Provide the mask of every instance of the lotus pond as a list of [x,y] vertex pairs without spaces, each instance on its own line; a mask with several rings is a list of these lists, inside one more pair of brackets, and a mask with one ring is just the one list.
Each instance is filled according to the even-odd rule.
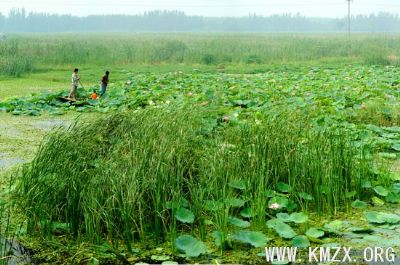
[[[334,67],[274,67],[270,72],[241,75],[197,72],[192,73],[140,74],[126,73],[126,81],[111,84],[106,97],[99,100],[87,99],[94,88],[80,90],[80,101],[74,104],[60,102],[58,98],[68,92],[38,94],[23,98],[10,98],[0,103],[0,109],[16,116],[62,115],[77,112],[83,115],[72,126],[52,131],[45,139],[32,162],[21,167],[16,182],[10,188],[18,220],[22,220],[21,239],[41,264],[80,264],[191,263],[264,263],[264,246],[293,246],[301,248],[312,246],[350,246],[356,249],[373,246],[400,248],[400,174],[398,165],[400,156],[400,69],[395,67],[347,65]],[[100,113],[85,120],[85,113]]]

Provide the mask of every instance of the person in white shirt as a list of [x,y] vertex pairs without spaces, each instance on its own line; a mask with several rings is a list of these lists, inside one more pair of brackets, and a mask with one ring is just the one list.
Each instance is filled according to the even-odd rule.
[[72,85],[70,93],[69,98],[73,100],[76,100],[77,92],[78,85],[80,78],[78,75],[78,73],[79,69],[75,68],[72,75]]

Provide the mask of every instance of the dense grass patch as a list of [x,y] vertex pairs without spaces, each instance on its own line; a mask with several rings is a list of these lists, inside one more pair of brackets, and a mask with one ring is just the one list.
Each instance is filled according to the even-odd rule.
[[15,76],[32,70],[33,64],[46,68],[58,66],[68,66],[72,67],[87,65],[95,65],[99,67],[106,67],[113,71],[112,66],[129,65],[153,65],[166,64],[175,65],[179,64],[192,65],[240,65],[245,66],[253,65],[324,62],[354,62],[378,65],[398,64],[399,50],[399,41],[398,36],[384,35],[353,35],[350,40],[347,36],[339,35],[269,34],[124,34],[49,34],[12,36],[0,42],[0,54],[10,54],[0,62],[0,67],[2,74]]
[[33,54],[30,54],[29,51],[24,50],[25,46],[22,47],[24,43],[19,39],[13,39],[5,41],[4,40],[0,41],[0,71],[1,75],[17,77],[20,77],[22,74],[30,72],[34,69],[33,60]]
[[211,234],[210,220],[213,228],[223,234],[228,233],[229,221],[245,209],[252,214],[250,220],[252,229],[267,230],[264,222],[270,219],[270,204],[276,200],[289,213],[300,209],[327,213],[345,209],[354,198],[362,199],[368,195],[361,185],[368,180],[375,182],[368,169],[368,162],[363,158],[361,150],[354,147],[349,138],[339,132],[320,131],[312,128],[302,121],[288,118],[280,119],[266,118],[254,125],[247,124],[235,125],[221,118],[217,110],[197,108],[191,109],[164,109],[150,108],[142,111],[114,114],[94,120],[79,122],[67,130],[61,129],[54,132],[48,137],[31,164],[25,166],[20,181],[20,205],[29,217],[28,231],[48,234],[55,223],[66,225],[73,234],[83,236],[95,242],[108,238],[116,241],[124,239],[128,247],[132,241],[154,238],[161,241],[175,239],[180,231],[192,232],[205,239]]

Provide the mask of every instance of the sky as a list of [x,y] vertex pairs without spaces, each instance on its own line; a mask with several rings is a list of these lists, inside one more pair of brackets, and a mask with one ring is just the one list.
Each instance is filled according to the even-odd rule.
[[[246,16],[250,14],[266,15],[288,13],[298,13],[310,17],[343,17],[347,15],[347,0],[0,0],[0,12],[6,15],[11,8],[20,8],[24,7],[28,11],[64,14],[70,14],[78,16],[85,16],[95,14],[141,14],[147,11],[156,10],[178,10],[183,11],[188,15],[219,16]],[[376,13],[383,11],[400,14],[400,0],[353,0],[352,5],[352,14],[367,14]]]

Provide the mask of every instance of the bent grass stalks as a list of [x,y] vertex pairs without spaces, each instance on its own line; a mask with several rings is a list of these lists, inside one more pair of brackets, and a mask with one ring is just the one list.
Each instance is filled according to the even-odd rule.
[[[277,188],[282,182],[290,186],[285,196],[293,207],[299,205],[307,210],[322,213],[332,213],[346,208],[350,201],[345,194],[354,190],[359,200],[368,196],[361,188],[361,181],[373,179],[368,170],[368,162],[345,134],[339,131],[324,131],[313,128],[304,121],[288,117],[277,119],[267,117],[258,125],[244,123],[236,125],[222,122],[218,110],[173,107],[163,109],[151,108],[139,111],[114,114],[94,120],[77,122],[67,130],[61,129],[55,131],[46,139],[32,163],[25,166],[19,184],[18,202],[29,218],[29,232],[47,234],[51,223],[66,223],[72,234],[84,237],[93,242],[111,238],[116,245],[119,239],[123,240],[129,249],[132,243],[141,240],[155,239],[160,242],[173,241],[183,231],[190,231],[202,238],[211,237],[210,222],[221,235],[223,244],[229,230],[229,216],[235,216],[246,207],[254,214],[253,227],[265,229],[265,221],[270,219],[268,212],[268,190],[278,193]],[[178,209],[183,207],[189,209],[195,216],[194,222],[183,223],[174,218]],[[304,191],[315,199],[307,203],[298,195]],[[236,181],[241,184],[236,189],[232,183]],[[211,202],[216,208],[210,209]]]

